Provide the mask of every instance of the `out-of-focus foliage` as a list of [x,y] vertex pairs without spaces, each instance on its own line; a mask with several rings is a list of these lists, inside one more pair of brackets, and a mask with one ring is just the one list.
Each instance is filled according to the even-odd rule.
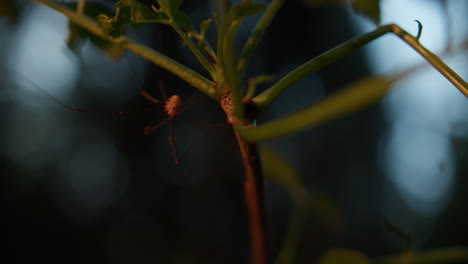
[[273,182],[285,188],[289,193],[296,204],[297,205],[303,204],[318,218],[323,225],[327,226],[331,230],[339,232],[343,224],[343,220],[339,209],[329,196],[324,193],[317,190],[313,190],[307,189],[305,184],[301,179],[300,174],[284,157],[270,147],[262,146],[261,151],[262,162],[265,176]]
[[262,162],[265,175],[271,181],[285,188],[291,196],[294,202],[294,206],[289,221],[289,226],[281,249],[276,261],[276,263],[281,264],[294,263],[295,256],[309,212],[312,212],[314,217],[321,223],[335,233],[341,232],[343,224],[341,213],[335,204],[326,194],[319,191],[309,191],[301,179],[300,174],[284,157],[270,147],[262,146],[261,151]]
[[395,81],[384,76],[378,76],[376,77],[368,77],[352,84],[318,102],[285,117],[268,123],[253,127],[241,127],[237,129],[243,137],[251,141],[261,141],[279,138],[305,129],[314,127],[347,115],[362,109],[378,101],[388,93]]
[[380,24],[380,13],[381,15],[380,8],[380,0],[353,0],[352,3],[353,9],[367,16],[375,22],[375,23]]

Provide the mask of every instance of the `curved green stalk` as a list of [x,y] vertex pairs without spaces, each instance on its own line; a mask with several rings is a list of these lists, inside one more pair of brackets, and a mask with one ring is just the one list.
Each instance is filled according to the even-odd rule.
[[379,27],[373,31],[348,41],[328,51],[305,63],[288,74],[275,84],[264,92],[253,99],[253,101],[261,110],[266,107],[278,96],[287,89],[312,73],[322,68],[349,53],[357,49],[387,33],[392,32],[398,36],[416,50],[420,54],[435,68],[468,98],[468,84],[455,72],[448,66],[437,56],[420,44],[418,40],[395,24],[391,24],[385,26]]
[[226,33],[226,29],[224,26],[224,22],[223,22],[219,19],[221,19],[215,12],[214,14],[215,20],[218,27],[217,47],[217,59],[218,59],[217,63],[220,65],[224,65],[224,40],[223,42]]
[[387,93],[391,86],[398,78],[393,79],[382,77],[372,77],[353,84],[349,87],[327,97],[321,101],[302,110],[275,121],[255,127],[253,126],[238,126],[234,128],[247,140],[252,142],[256,142],[274,139],[315,126],[319,125],[327,121],[349,114],[377,101]]
[[167,70],[201,91],[216,100],[220,100],[220,95],[213,89],[214,83],[187,67],[156,51],[150,48],[135,42],[125,37],[114,38],[104,34],[103,30],[99,27],[96,21],[84,15],[80,15],[68,7],[50,0],[34,0],[48,6],[60,12],[66,16],[75,24],[100,37],[109,41],[120,44],[129,50],[151,61],[157,65]]
[[288,74],[268,89],[259,95],[252,99],[261,110],[265,108],[278,96],[290,87],[314,72],[337,60],[360,47],[361,47],[375,39],[391,31],[392,29],[391,25],[379,27],[373,31],[361,36],[354,38],[328,51],[327,51],[305,63]]
[[445,77],[463,94],[468,98],[468,85],[466,81],[462,78],[446,64],[436,55],[427,49],[419,42],[417,37],[414,37],[397,25],[391,24],[392,32],[399,37],[408,44],[414,49],[422,56],[437,70]]
[[214,88],[214,83],[190,69],[183,65],[160,53],[150,48],[128,40],[126,42],[122,43],[123,47],[151,61],[157,65],[163,68],[177,76],[192,86],[198,89],[202,92],[206,94],[217,101],[219,101],[221,97]]
[[[266,30],[276,15],[279,10],[282,6],[286,0],[274,0],[268,7],[255,27],[251,35],[244,46],[240,56],[239,63],[237,68],[239,73],[243,76],[245,73],[248,64],[257,46]],[[240,78],[243,79],[243,77]]]
[[230,85],[233,98],[234,110],[235,116],[241,121],[245,121],[244,112],[244,107],[242,103],[242,82],[237,70],[237,56],[235,46],[235,38],[243,19],[239,19],[232,22],[227,31],[225,37],[223,41],[224,45],[223,49],[224,57],[224,68],[227,80]]
[[171,23],[170,25],[187,44],[187,45],[192,52],[200,63],[210,74],[213,78],[215,75],[215,70],[213,67],[204,56],[193,42],[191,38],[189,38],[185,32],[175,23]]

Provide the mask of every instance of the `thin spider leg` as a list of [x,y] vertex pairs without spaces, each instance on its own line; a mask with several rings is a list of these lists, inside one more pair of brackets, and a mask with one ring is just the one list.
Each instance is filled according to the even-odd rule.
[[152,96],[146,91],[142,89],[142,83],[141,83],[135,70],[131,65],[129,60],[126,56],[125,59],[127,63],[127,65],[134,77],[138,86],[141,95],[150,101],[157,104],[164,104],[167,99],[168,98],[164,98],[164,101],[159,100]]
[[154,107],[135,109],[131,110],[119,111],[111,111],[96,109],[84,109],[72,106],[69,105],[61,101],[55,97],[47,91],[38,85],[33,81],[27,77],[17,72],[10,70],[0,68],[0,70],[24,81],[35,87],[45,95],[58,104],[72,111],[77,112],[97,113],[102,114],[118,114],[116,115],[124,114],[142,112],[158,109],[160,107]]
[[185,107],[194,103],[198,103],[199,101],[205,99],[206,97],[202,95],[204,94],[199,93],[195,93],[191,95],[191,96],[184,100],[182,107]]
[[166,102],[158,100],[145,91],[141,91],[141,95],[150,101],[157,104],[163,104]]
[[148,135],[159,128],[167,123],[173,119],[172,117],[169,117],[164,120],[163,120],[158,123],[154,124],[155,123],[154,121],[146,127],[144,132],[147,136]]
[[143,86],[142,87],[142,83],[141,83],[135,70],[132,66],[128,57],[129,56],[125,56],[124,59],[127,63],[127,65],[130,70],[130,71],[134,77],[138,86],[137,85],[137,89],[141,91]]
[[175,164],[179,164],[180,162],[178,155],[177,145],[176,141],[175,132],[175,120],[173,117],[172,120],[170,128],[169,138],[169,143],[171,147],[172,155],[175,162]]
[[163,82],[162,80],[158,80],[158,84],[160,91],[160,92],[162,96],[164,101],[167,101],[168,99],[166,91],[164,87]]
[[200,94],[194,94],[185,100],[183,105],[179,113],[180,114],[184,112],[192,107],[198,103],[202,100],[206,98]]

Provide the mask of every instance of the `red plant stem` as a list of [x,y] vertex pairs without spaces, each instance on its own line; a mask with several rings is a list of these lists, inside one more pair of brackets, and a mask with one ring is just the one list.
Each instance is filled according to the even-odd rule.
[[264,199],[264,188],[259,159],[257,155],[256,145],[248,142],[235,132],[243,159],[243,163],[245,170],[245,178],[244,187],[245,197],[249,220],[251,251],[252,256],[251,263],[254,264],[267,264],[266,227]]

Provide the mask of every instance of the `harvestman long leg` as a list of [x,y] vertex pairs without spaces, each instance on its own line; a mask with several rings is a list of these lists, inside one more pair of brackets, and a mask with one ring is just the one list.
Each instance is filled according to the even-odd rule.
[[11,70],[0,68],[0,71],[8,74],[25,81],[36,88],[48,97],[59,105],[63,106],[63,107],[75,112],[100,113],[98,114],[113,114],[118,115],[132,113],[142,112],[149,111],[158,109],[154,107],[143,108],[130,110],[120,111],[109,111],[97,109],[84,109],[69,105],[61,101],[55,97],[50,93],[41,87],[33,81],[27,77],[20,73]]

